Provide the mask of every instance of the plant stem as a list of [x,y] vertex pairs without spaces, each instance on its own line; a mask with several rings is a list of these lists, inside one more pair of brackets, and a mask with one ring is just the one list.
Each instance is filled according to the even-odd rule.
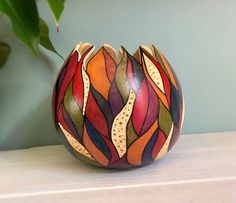
[[12,32],[8,32],[0,36],[0,39],[8,38],[9,37],[15,34],[11,31]]

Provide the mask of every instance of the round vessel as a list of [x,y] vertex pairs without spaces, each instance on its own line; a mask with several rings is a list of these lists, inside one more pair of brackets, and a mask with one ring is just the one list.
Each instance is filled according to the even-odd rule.
[[184,110],[184,104],[182,90],[178,80],[171,66],[161,52],[153,46],[140,46],[133,55],[129,54],[123,46],[118,53],[109,45],[105,44],[96,52],[95,47],[87,43],[78,43],[69,55],[58,75],[53,92],[52,105],[54,123],[63,143],[70,152],[79,159],[91,164],[108,168],[130,168],[148,164],[160,158],[170,150],[177,140],[183,124]]

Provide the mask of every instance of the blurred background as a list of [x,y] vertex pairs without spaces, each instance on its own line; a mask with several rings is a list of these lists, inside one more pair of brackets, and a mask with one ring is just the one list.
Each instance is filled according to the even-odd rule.
[[[152,43],[160,49],[172,65],[181,83],[185,96],[186,108],[185,121],[182,134],[194,133],[236,130],[236,69],[235,65],[236,55],[235,49],[236,45],[236,1],[232,0],[217,1],[211,0],[190,1],[186,0],[171,1],[161,0],[122,0],[116,1],[112,0],[69,0],[65,2],[65,8],[60,19],[60,32],[56,31],[54,19],[46,1],[40,0],[37,3],[40,14],[49,26],[51,41],[59,53],[65,58],[73,48],[78,41],[89,42],[93,44],[98,48],[104,43],[109,43],[119,50],[121,44],[132,53],[140,44],[148,45]],[[36,58],[25,45],[14,36],[8,37],[5,41],[11,45],[12,51],[7,62],[0,71],[0,150],[23,148],[35,146],[56,144],[60,143],[51,119],[51,96],[54,82],[57,74],[63,62],[58,56],[43,48],[40,49]],[[1,28],[0,35],[12,29],[8,17],[0,17]]]

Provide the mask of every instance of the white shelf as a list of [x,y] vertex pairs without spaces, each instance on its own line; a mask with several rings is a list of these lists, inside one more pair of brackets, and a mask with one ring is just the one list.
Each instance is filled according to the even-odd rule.
[[161,202],[198,202],[236,202],[236,132],[182,135],[173,149],[162,159],[148,166],[132,170],[118,171],[101,169],[85,165],[70,155],[62,145],[54,146],[38,147],[24,150],[4,151],[0,152],[0,202],[78,202]]

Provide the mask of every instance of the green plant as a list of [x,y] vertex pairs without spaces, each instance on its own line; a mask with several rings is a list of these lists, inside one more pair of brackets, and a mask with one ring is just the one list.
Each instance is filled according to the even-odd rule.
[[[11,51],[10,45],[3,41],[8,35],[14,34],[30,49],[31,49],[34,55],[37,55],[38,47],[40,45],[53,52],[63,59],[61,55],[57,52],[50,40],[49,35],[49,30],[47,24],[40,17],[38,13],[37,4],[35,0],[0,0],[0,17],[5,14],[10,19],[12,26],[12,32],[0,36],[0,69],[7,60],[9,55]],[[58,29],[60,16],[64,8],[64,4],[65,0],[47,0],[50,7],[54,16],[56,26],[58,31]]]

